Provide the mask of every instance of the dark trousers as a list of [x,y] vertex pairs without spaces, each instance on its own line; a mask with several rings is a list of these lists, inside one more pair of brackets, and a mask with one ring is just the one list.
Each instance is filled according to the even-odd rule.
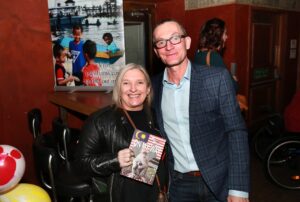
[[174,171],[172,175],[172,177],[169,192],[170,201],[173,202],[223,202],[218,200],[217,200],[214,195],[207,186],[202,177],[200,176],[193,176],[186,174],[181,173]]

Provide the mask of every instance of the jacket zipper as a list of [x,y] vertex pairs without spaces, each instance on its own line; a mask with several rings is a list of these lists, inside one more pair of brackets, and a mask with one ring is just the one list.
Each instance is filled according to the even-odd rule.
[[112,189],[114,181],[114,174],[115,176],[114,172],[111,177],[111,181],[109,189],[110,191],[109,190],[110,198],[110,202],[113,202],[112,193]]

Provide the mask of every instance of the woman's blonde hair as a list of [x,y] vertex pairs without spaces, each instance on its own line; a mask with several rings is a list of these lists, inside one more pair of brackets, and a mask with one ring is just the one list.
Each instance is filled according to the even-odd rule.
[[150,91],[144,102],[145,105],[146,103],[146,107],[150,107],[153,97],[153,92],[150,78],[145,68],[140,65],[134,63],[130,63],[121,68],[121,69],[118,74],[114,85],[112,99],[116,106],[117,107],[122,108],[121,95],[121,87],[122,81],[124,76],[127,71],[136,69],[141,71],[144,75],[146,80],[147,86],[150,90]]

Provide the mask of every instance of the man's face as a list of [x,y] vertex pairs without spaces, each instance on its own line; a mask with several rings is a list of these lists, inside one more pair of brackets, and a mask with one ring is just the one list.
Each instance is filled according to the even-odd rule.
[[[167,41],[166,46],[162,48],[155,48],[154,50],[156,54],[162,61],[167,67],[171,67],[179,65],[183,63],[183,61],[187,60],[187,51],[190,47],[191,41],[190,37],[186,36],[188,37],[183,37],[179,43],[174,45],[169,41]],[[180,28],[180,26],[175,22],[166,22],[156,27],[156,28],[153,33],[154,40],[156,41],[167,40],[174,36],[181,36],[184,34]]]

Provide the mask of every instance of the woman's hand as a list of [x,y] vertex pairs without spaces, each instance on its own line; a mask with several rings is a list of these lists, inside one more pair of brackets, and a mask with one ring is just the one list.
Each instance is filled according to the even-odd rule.
[[117,157],[121,168],[126,167],[132,164],[132,160],[133,162],[134,155],[133,151],[128,148],[121,150],[118,152],[118,157]]

